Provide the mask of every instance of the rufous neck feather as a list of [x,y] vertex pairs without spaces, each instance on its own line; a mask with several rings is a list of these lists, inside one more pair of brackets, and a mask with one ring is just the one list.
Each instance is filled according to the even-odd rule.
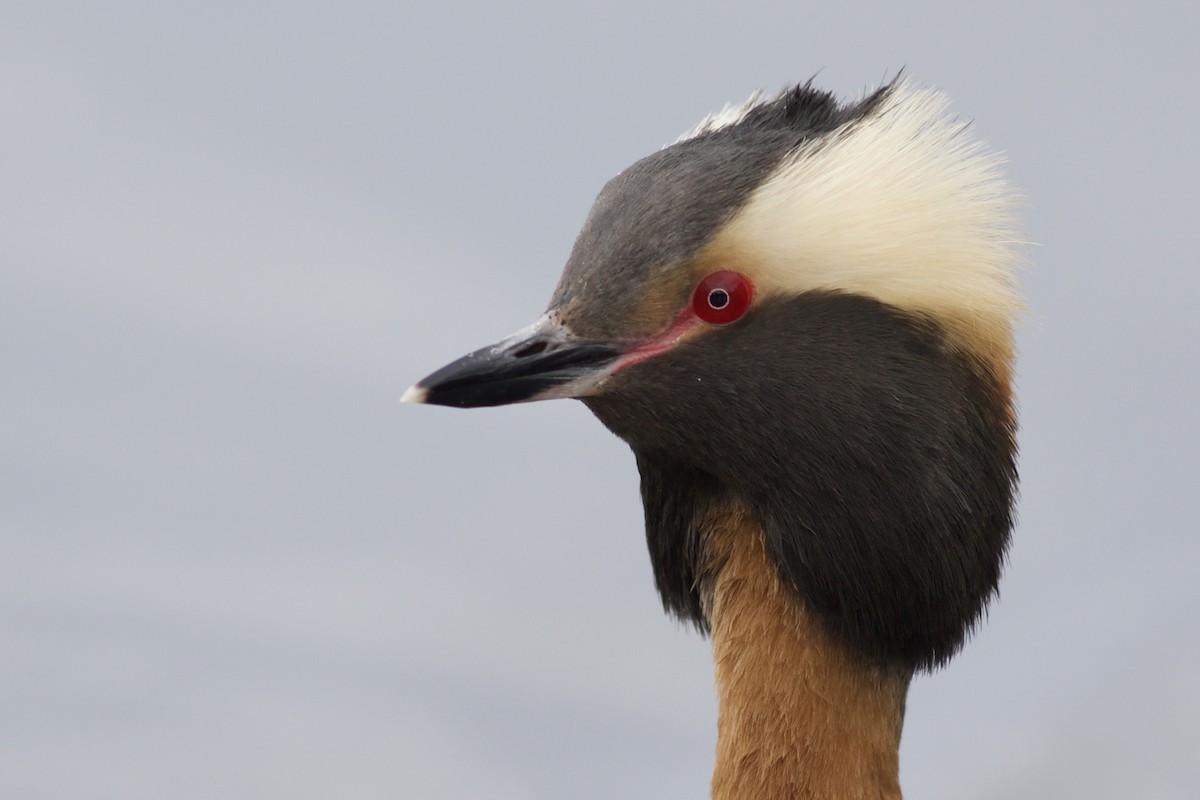
[[909,673],[866,665],[826,633],[804,610],[794,593],[783,587],[765,551],[761,530],[736,506],[717,511],[707,519],[707,554],[713,572],[708,594],[719,708],[717,755],[712,782],[712,800],[798,800],[804,798],[899,800],[898,752]]

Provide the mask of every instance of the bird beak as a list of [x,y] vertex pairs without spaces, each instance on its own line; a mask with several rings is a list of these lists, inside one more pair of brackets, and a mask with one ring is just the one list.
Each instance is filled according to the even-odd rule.
[[401,402],[433,404],[465,408],[493,406],[547,399],[582,396],[589,393],[611,370],[624,349],[616,342],[578,340],[570,331],[546,316],[533,325],[495,344],[472,352],[436,371],[407,390],[401,398]]

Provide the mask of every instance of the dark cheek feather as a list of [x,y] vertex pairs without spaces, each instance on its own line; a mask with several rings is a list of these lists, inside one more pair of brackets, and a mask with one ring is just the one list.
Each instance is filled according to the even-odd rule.
[[675,613],[704,627],[697,578],[702,572],[699,521],[713,505],[735,499],[756,516],[781,576],[830,628],[867,658],[922,668],[942,663],[955,653],[994,592],[1008,541],[1015,471],[1015,445],[1007,392],[972,357],[945,349],[936,327],[865,298],[840,294],[814,294],[758,307],[734,336],[699,338],[677,351],[630,368],[611,394],[587,401],[603,422],[633,446],[642,476],[648,540],[663,603]]

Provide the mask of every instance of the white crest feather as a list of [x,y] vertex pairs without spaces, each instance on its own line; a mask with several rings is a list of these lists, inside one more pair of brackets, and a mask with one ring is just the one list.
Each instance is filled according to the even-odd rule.
[[950,326],[966,344],[993,354],[1003,353],[1010,338],[1010,321],[1020,307],[1013,270],[1021,261],[1015,214],[1018,199],[998,170],[1004,159],[971,137],[967,124],[946,116],[947,98],[940,92],[903,82],[893,87],[878,107],[862,118],[800,146],[753,194],[717,237],[716,249],[749,259],[744,268],[764,293],[792,293],[825,288],[867,295],[903,309],[929,314]]
[[762,103],[763,93],[760,88],[754,92],[747,101],[739,105],[727,104],[719,111],[708,115],[697,126],[680,136],[674,143],[675,144],[695,138],[701,135],[740,123],[750,111]]

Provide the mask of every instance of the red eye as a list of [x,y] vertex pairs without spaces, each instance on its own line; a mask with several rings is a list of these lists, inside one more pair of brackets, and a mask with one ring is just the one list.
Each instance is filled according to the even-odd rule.
[[707,322],[715,324],[724,324],[732,322],[741,317],[750,305],[753,295],[753,288],[748,278],[736,272],[723,270],[708,275],[698,285],[693,296],[693,309],[696,316]]

